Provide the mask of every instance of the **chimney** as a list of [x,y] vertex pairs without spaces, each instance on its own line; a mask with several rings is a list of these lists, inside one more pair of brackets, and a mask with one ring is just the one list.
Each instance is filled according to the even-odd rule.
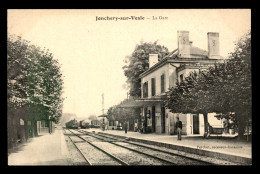
[[158,63],[158,54],[149,54],[149,68],[153,66],[154,64]]
[[189,31],[179,31],[177,32],[178,42],[178,48],[179,56],[182,57],[190,57],[190,48],[189,35]]
[[208,41],[208,57],[211,58],[219,58],[219,33],[213,32],[209,32],[207,33]]

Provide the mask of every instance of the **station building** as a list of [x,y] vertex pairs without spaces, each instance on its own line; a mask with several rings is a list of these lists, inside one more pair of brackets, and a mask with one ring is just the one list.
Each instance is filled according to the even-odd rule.
[[151,129],[151,132],[167,134],[171,135],[176,134],[175,124],[176,122],[176,117],[179,117],[180,121],[182,121],[183,127],[182,133],[185,135],[204,135],[204,119],[203,114],[197,114],[189,113],[185,114],[179,113],[172,113],[164,107],[163,101],[167,99],[168,88],[175,87],[177,81],[181,81],[193,71],[199,71],[207,68],[219,62],[223,62],[222,58],[219,54],[219,33],[207,32],[208,46],[208,51],[195,47],[189,39],[189,31],[178,31],[177,34],[178,48],[172,51],[170,54],[158,61],[158,54],[149,54],[149,69],[144,72],[140,75],[141,81],[141,92],[142,90],[141,98],[137,100],[137,103],[141,103],[141,117],[147,123],[147,127]]

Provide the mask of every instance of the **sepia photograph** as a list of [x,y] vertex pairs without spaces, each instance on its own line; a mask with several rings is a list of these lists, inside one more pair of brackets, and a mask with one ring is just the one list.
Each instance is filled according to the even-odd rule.
[[251,58],[251,9],[7,9],[7,154],[8,166],[216,166],[252,166],[252,81]]

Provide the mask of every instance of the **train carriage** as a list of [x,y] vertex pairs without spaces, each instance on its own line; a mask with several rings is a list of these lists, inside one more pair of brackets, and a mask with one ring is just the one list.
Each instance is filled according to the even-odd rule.
[[83,120],[79,122],[79,127],[82,129],[86,129],[90,127],[89,123],[84,120]]
[[70,121],[66,123],[66,128],[73,129],[77,129],[78,128],[78,124],[77,120],[73,119],[75,120],[70,120]]

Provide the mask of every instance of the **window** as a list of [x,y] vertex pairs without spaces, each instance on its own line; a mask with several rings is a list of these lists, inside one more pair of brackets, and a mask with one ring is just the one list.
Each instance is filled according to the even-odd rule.
[[165,82],[165,75],[163,73],[161,76],[161,93],[165,92],[165,87],[164,82],[165,84],[164,80]]
[[155,86],[156,88],[155,83],[155,78],[153,78],[151,79],[152,87],[151,91],[152,89],[151,93],[152,91],[151,95],[154,96],[155,96],[156,90]]
[[183,82],[184,78],[182,73],[180,76],[180,81]]
[[147,98],[148,96],[148,82],[145,82],[143,85],[143,98]]

